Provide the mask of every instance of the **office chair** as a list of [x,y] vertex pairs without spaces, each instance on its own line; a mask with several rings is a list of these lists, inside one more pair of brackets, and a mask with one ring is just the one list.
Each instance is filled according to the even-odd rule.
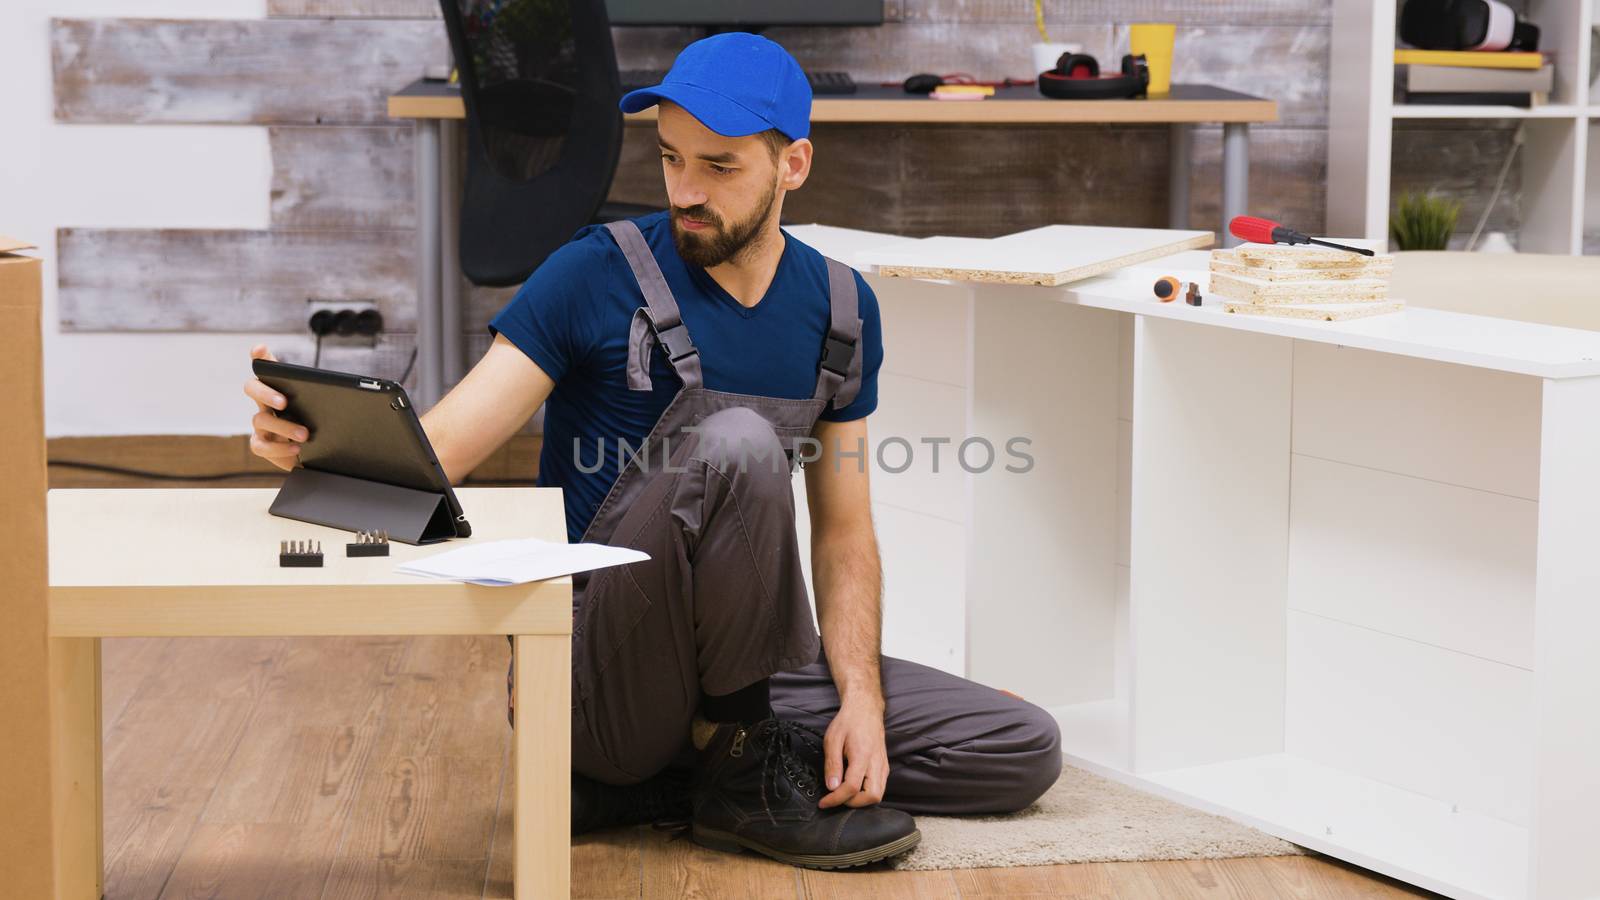
[[477,285],[508,286],[521,284],[544,260],[586,224],[634,217],[656,211],[652,206],[605,203],[621,151],[623,124],[619,75],[604,0],[441,0],[442,12],[459,75],[467,119],[467,165],[458,237],[462,270]]

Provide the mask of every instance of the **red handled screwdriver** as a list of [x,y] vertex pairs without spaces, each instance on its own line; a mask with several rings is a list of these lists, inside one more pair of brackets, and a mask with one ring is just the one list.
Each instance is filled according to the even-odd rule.
[[1236,216],[1230,221],[1229,230],[1234,236],[1246,241],[1265,244],[1314,244],[1368,256],[1375,256],[1374,251],[1315,239],[1267,219],[1250,216]]

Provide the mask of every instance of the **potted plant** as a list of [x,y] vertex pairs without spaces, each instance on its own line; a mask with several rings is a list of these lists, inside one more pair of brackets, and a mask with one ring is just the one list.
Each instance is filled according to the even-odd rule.
[[1408,193],[1400,197],[1390,218],[1390,233],[1397,250],[1407,251],[1420,250],[1446,250],[1461,210],[1461,203],[1431,194]]

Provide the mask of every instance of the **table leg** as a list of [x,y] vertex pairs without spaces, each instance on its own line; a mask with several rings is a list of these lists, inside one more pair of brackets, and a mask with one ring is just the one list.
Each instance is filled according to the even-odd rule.
[[441,204],[440,208],[441,238],[441,277],[439,345],[440,349],[441,392],[450,389],[466,374],[463,366],[462,301],[465,285],[460,263],[459,240],[463,174],[461,148],[459,144],[461,129],[456,120],[441,120],[440,147],[441,159],[440,176]]
[[440,127],[437,119],[415,119],[416,226],[418,242],[415,263],[417,282],[416,359],[416,378],[413,401],[422,411],[430,407],[441,397],[441,376],[439,352],[441,243],[440,236]]
[[1168,214],[1168,227],[1174,229],[1189,229],[1190,184],[1192,127],[1189,123],[1175,123],[1170,126]]
[[545,900],[570,897],[571,634],[515,636],[515,670],[516,726],[514,730],[515,799],[514,806],[514,897],[518,900]]
[[1600,376],[1543,381],[1534,630],[1535,655],[1533,667],[1536,730],[1532,738],[1533,788],[1527,897],[1571,898],[1600,896],[1600,870],[1593,864],[1594,813],[1600,806],[1600,781],[1595,778],[1595,760],[1600,757],[1600,663],[1593,649],[1600,630],[1600,558],[1594,551],[1594,511],[1600,504],[1600,477],[1594,466],[1600,450],[1600,421],[1594,413],[1600,402]]
[[55,879],[57,900],[99,900],[104,890],[102,751],[100,679],[101,673],[101,638],[51,638],[50,679],[53,754],[51,770],[54,815]]
[[1248,125],[1244,123],[1223,123],[1223,174],[1221,203],[1223,246],[1228,247],[1235,246],[1242,242],[1228,233],[1228,223],[1236,216],[1248,214],[1249,145],[1248,140]]

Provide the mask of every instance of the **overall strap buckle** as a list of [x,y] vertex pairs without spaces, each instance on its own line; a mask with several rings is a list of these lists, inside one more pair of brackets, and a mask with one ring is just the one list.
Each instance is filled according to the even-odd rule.
[[693,344],[686,326],[681,322],[668,328],[656,331],[656,335],[663,350],[671,362],[675,364],[688,357],[698,354],[698,350]]
[[857,344],[856,340],[847,340],[836,337],[831,332],[825,339],[820,367],[842,378],[847,378]]

